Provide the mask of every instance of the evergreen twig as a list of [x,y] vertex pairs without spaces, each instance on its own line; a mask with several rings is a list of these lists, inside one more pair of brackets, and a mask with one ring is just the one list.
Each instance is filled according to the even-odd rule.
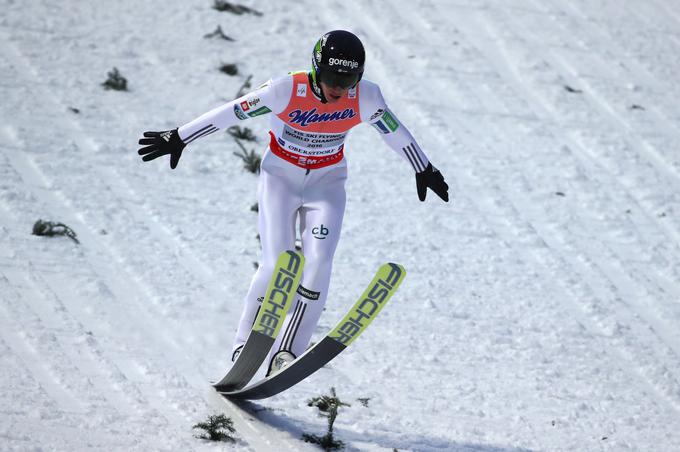
[[224,33],[220,25],[218,25],[215,31],[211,33],[204,35],[204,38],[213,38],[217,37],[227,41],[235,41],[235,40]]
[[242,97],[244,95],[249,91],[250,91],[251,85],[252,75],[253,74],[249,75],[248,76],[242,85],[239,89],[236,95],[236,98]]
[[331,395],[324,395],[310,399],[307,406],[313,407],[317,407],[319,411],[319,415],[328,419],[328,431],[324,436],[320,436],[311,434],[303,434],[302,439],[307,442],[318,444],[325,450],[338,450],[344,448],[344,442],[334,438],[333,431],[333,425],[337,417],[338,412],[338,408],[344,406],[349,407],[350,405],[339,400],[334,387],[330,389]]
[[196,424],[191,428],[196,429],[201,429],[205,432],[196,437],[198,438],[213,441],[222,441],[235,442],[236,440],[234,436],[235,430],[232,419],[227,417],[223,414],[213,415],[209,416],[207,422],[201,422]]
[[121,75],[119,70],[115,66],[108,74],[108,79],[101,84],[108,90],[127,91],[127,79]]
[[357,402],[358,400],[364,407],[368,407],[369,405],[370,398],[357,398]]
[[227,132],[233,137],[237,139],[248,141],[257,141],[257,137],[253,134],[252,130],[246,127],[242,128],[239,126],[232,126],[227,129]]
[[225,63],[220,66],[219,70],[224,73],[228,75],[233,76],[238,74],[238,68],[236,64],[230,63]]
[[564,85],[565,90],[570,93],[574,93],[577,94],[583,93],[583,91],[579,89],[574,88],[568,85]]
[[40,219],[33,226],[32,234],[38,236],[46,236],[50,237],[59,236],[66,236],[72,239],[76,244],[80,243],[75,232],[69,227],[62,223],[57,223],[49,221],[45,221]]
[[254,174],[259,174],[260,170],[261,158],[254,150],[248,151],[245,148],[238,139],[235,139],[236,143],[238,144],[241,149],[241,153],[235,151],[234,154],[242,159],[244,163],[244,168],[250,172]]
[[213,9],[222,12],[229,12],[237,15],[241,15],[245,13],[252,14],[258,16],[262,16],[262,13],[246,6],[234,4],[229,2],[225,0],[215,0],[214,2]]

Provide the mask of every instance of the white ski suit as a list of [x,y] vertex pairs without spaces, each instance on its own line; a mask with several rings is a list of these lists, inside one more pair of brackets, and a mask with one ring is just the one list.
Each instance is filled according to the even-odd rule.
[[389,146],[411,164],[416,173],[425,170],[429,161],[410,133],[389,110],[377,84],[363,79],[336,103],[324,103],[315,95],[307,72],[299,72],[271,80],[256,90],[211,111],[180,127],[178,131],[181,139],[188,144],[201,137],[237,124],[242,120],[270,113],[270,143],[263,156],[258,191],[259,213],[259,228],[262,250],[261,264],[252,279],[234,342],[232,353],[244,344],[252,326],[280,252],[295,248],[296,220],[299,216],[302,249],[306,262],[299,289],[270,355],[270,360],[277,351],[287,350],[297,357],[305,351],[325,304],[329,286],[333,257],[340,235],[346,199],[345,186],[347,167],[344,155],[344,141],[349,130],[361,122],[368,122],[378,131]]

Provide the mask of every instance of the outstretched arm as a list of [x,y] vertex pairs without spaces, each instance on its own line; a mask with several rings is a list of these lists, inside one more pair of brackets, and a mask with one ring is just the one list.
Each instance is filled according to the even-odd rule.
[[448,187],[441,173],[431,163],[410,132],[388,108],[377,85],[367,81],[361,84],[361,101],[362,119],[372,125],[381,135],[386,144],[404,159],[408,161],[416,173],[416,183],[418,196],[421,201],[425,201],[428,187],[442,199],[448,203]]
[[285,108],[292,86],[292,81],[285,77],[266,83],[256,90],[216,108],[177,128],[171,130],[155,132],[151,131],[144,132],[144,137],[139,140],[139,144],[143,146],[139,149],[138,154],[143,156],[142,161],[149,161],[170,153],[170,165],[172,169],[176,168],[184,148],[193,141],[211,134],[221,129],[225,129],[234,125],[243,120],[273,112],[278,113]]

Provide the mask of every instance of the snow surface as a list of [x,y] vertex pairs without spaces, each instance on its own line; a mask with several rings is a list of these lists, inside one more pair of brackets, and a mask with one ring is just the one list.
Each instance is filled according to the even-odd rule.
[[[0,12],[0,450],[316,450],[299,439],[303,432],[323,434],[326,422],[305,402],[334,388],[345,403],[334,428],[350,450],[479,451],[680,451],[680,231],[680,4],[672,0],[416,0],[408,2],[243,2],[265,14],[240,16],[214,11],[211,1],[1,1]],[[391,152],[369,126],[357,127],[348,140],[348,206],[326,309],[318,334],[335,324],[383,261],[400,262],[409,271],[403,286],[365,335],[329,366],[280,396],[238,407],[217,397],[209,384],[226,373],[232,337],[258,254],[255,204],[256,177],[242,169],[233,138],[220,134],[192,144],[174,172],[166,160],[143,164],[135,152],[141,131],[175,127],[234,97],[249,74],[254,87],[272,76],[308,67],[312,45],[324,31],[343,27],[358,33],[367,48],[366,78],[379,82],[390,105],[449,181],[453,201],[445,205],[430,193],[426,203],[418,202],[411,167]],[[219,412],[234,418],[240,441],[234,446],[196,440],[191,425]],[[66,222],[82,242],[30,235],[37,219]],[[129,81],[130,92],[105,91],[100,84],[115,65]],[[260,118],[246,123],[261,140],[247,148],[264,149],[268,120]],[[203,38],[219,25],[236,42]],[[223,63],[238,63],[239,74],[231,78],[216,69]],[[356,399],[370,398],[367,408]]]

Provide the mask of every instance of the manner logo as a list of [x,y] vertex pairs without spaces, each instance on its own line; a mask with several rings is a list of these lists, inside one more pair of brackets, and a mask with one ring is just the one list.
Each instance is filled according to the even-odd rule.
[[354,118],[357,114],[353,109],[349,108],[342,111],[337,111],[330,113],[317,113],[316,108],[311,108],[313,109],[304,111],[297,109],[290,112],[288,116],[291,118],[290,123],[294,124],[298,124],[304,127],[313,123],[337,121]]

